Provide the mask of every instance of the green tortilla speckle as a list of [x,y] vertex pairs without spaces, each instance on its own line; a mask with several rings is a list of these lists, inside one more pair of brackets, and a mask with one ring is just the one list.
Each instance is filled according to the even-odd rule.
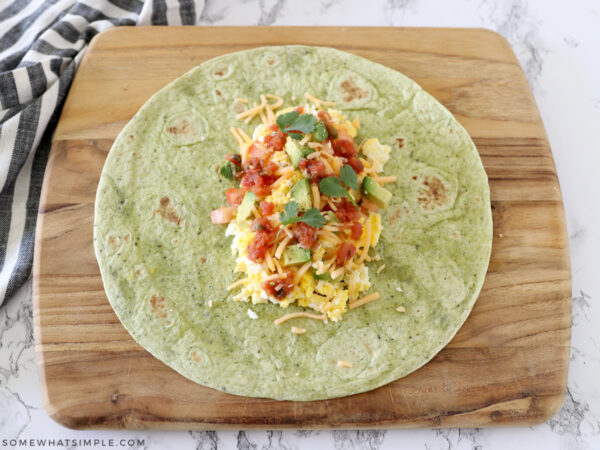
[[[108,156],[98,188],[95,213],[94,243],[108,299],[125,327],[143,347],[184,376],[209,387],[240,395],[304,401],[338,397],[370,390],[407,375],[429,361],[452,338],[468,316],[482,286],[491,251],[492,229],[488,179],[475,147],[465,130],[444,107],[404,75],[359,57],[328,48],[291,46],[262,48],[223,56],[202,64],[155,94],[121,132]],[[283,96],[286,107],[304,103],[304,92],[335,102],[351,118],[359,114],[361,125],[356,141],[372,136],[393,149],[384,174],[398,176],[398,182],[385,186],[394,194],[388,209],[383,214],[383,231],[377,249],[383,261],[369,265],[372,290],[381,293],[379,300],[345,313],[339,323],[329,323],[299,318],[275,327],[273,320],[287,313],[305,309],[294,306],[284,309],[272,304],[251,305],[260,318],[253,320],[247,316],[248,304],[231,301],[225,288],[238,277],[233,273],[234,259],[223,227],[211,224],[210,211],[224,204],[224,191],[233,184],[217,174],[226,154],[238,151],[229,129],[233,124],[251,132],[258,120],[246,125],[235,120],[236,97],[257,101],[263,92]],[[292,334],[291,326],[306,328],[305,335]],[[383,262],[387,267],[379,276],[374,273]],[[339,361],[351,362],[353,367],[339,367]],[[406,313],[394,311],[404,305]]]

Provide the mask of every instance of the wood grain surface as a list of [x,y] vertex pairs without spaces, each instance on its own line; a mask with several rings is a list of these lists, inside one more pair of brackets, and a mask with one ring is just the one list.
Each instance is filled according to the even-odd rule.
[[[326,428],[525,425],[543,422],[557,412],[563,402],[569,358],[571,314],[571,281],[568,245],[561,194],[549,144],[527,82],[509,44],[494,32],[478,29],[321,28],[302,27],[197,28],[118,28],[96,36],[75,77],[54,137],[39,210],[34,267],[34,319],[39,370],[45,407],[50,416],[64,425],[77,428],[144,428],[153,427],[185,429],[245,428]],[[197,385],[173,371],[136,344],[119,322],[105,296],[92,245],[93,210],[96,187],[106,156],[117,133],[152,94],[199,63],[221,54],[263,45],[296,44],[326,45],[360,55],[406,73],[451,110],[474,138],[490,180],[494,227],[493,254],[484,287],[470,317],[452,341],[431,362],[409,376],[371,392],[334,400],[302,403],[238,397]]]

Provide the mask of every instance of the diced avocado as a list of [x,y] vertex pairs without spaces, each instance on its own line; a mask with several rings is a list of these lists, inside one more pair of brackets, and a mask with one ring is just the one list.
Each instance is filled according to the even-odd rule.
[[284,148],[284,149],[289,156],[295,168],[299,168],[298,167],[300,160],[304,158],[308,155],[314,152],[314,150],[307,147],[299,146],[298,143],[291,139],[288,139]]
[[297,143],[292,139],[288,139],[285,145],[284,149],[289,156],[295,168],[297,168],[300,161],[303,157],[299,147]]
[[369,176],[365,176],[362,183],[362,191],[369,199],[377,204],[380,208],[385,209],[389,206],[389,203],[392,197],[392,193],[379,185],[374,179]]
[[326,272],[322,274],[317,274],[317,269],[314,269],[313,267],[313,274],[315,279],[317,280],[332,281],[332,280],[331,276],[329,272]]
[[290,190],[291,197],[296,201],[298,205],[298,209],[301,211],[306,211],[312,207],[312,197],[310,189],[309,180],[305,178],[303,178],[296,183]]
[[253,205],[254,207],[256,201],[256,197],[254,193],[250,192],[246,192],[241,204],[239,205],[236,218],[237,221],[242,221],[247,219],[250,215],[252,211]]
[[[329,281],[333,281],[330,273],[328,272],[326,272],[322,274],[317,274],[317,269],[314,269],[313,267],[313,274],[315,279],[318,280]],[[339,279],[341,276],[337,278]]]
[[325,215],[327,222],[339,223],[340,222],[337,217],[335,213],[332,211],[327,211],[326,210]]
[[283,266],[286,266],[298,264],[302,264],[310,261],[311,257],[311,253],[309,249],[305,249],[298,245],[293,245],[286,248],[283,253]]
[[303,158],[305,158],[312,153],[313,153],[316,151],[308,147],[303,146],[299,148]]

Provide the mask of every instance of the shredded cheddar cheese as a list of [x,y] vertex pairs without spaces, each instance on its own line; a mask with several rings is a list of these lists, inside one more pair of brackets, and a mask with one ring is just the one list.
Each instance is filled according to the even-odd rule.
[[292,333],[300,335],[306,333],[306,329],[298,327],[293,326],[291,329],[291,331]]
[[243,284],[246,284],[252,281],[251,280],[250,278],[246,278],[237,281],[233,283],[229,286],[227,288],[228,291],[234,289],[234,288]]
[[296,312],[294,313],[290,313],[283,316],[275,320],[274,323],[275,325],[279,325],[289,320],[296,318],[308,318],[317,320],[321,320],[325,321],[327,317],[324,313],[320,315],[302,312]]
[[317,107],[328,106],[335,106],[335,102],[321,100],[308,93],[309,92],[305,93],[305,97],[310,101],[314,103]]
[[358,307],[376,300],[380,297],[378,292],[374,292],[374,293],[368,295],[356,301],[349,304],[349,309],[353,309]]
[[353,366],[354,365],[350,362],[341,360],[338,360],[337,363],[338,367],[348,368],[352,368]]

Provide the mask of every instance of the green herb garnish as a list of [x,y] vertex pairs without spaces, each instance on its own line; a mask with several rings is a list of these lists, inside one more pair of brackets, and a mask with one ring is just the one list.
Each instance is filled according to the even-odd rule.
[[220,175],[221,175],[229,180],[233,180],[234,178],[233,170],[231,162],[227,161],[220,169],[219,171]]
[[317,122],[317,118],[311,114],[301,114],[297,111],[294,110],[284,114],[279,115],[276,120],[276,122],[281,131],[287,134],[295,140],[300,140],[303,138],[303,134],[309,134],[315,129],[315,125]]
[[[286,225],[298,222],[303,222],[315,228],[320,228],[324,226],[326,222],[326,220],[317,208],[311,208],[307,210],[303,216],[298,216],[298,203],[294,201],[290,201],[286,205],[283,212],[280,213],[280,221],[282,225]],[[279,240],[279,236],[284,227],[281,227],[276,235],[275,244],[276,246]]]
[[358,189],[358,181],[356,172],[352,168],[352,167],[346,164],[342,168],[340,172],[341,180],[336,177],[327,177],[321,180],[319,184],[319,188],[322,194],[332,197],[347,197],[352,202],[355,207],[359,208],[353,197],[342,184],[352,189]]
[[356,173],[350,165],[346,164],[341,168],[340,175],[342,182],[348,187],[354,190],[358,190],[358,179]]
[[320,228],[324,226],[326,222],[326,220],[317,208],[309,208],[302,217],[298,215],[298,205],[296,201],[291,201],[286,204],[283,212],[280,213],[280,222],[284,225],[286,225],[298,222],[303,222],[312,227],[316,228]]
[[320,121],[316,123],[313,133],[312,131],[313,136],[316,141],[321,142],[325,140],[329,135],[327,131],[327,129],[325,125],[322,121]]

